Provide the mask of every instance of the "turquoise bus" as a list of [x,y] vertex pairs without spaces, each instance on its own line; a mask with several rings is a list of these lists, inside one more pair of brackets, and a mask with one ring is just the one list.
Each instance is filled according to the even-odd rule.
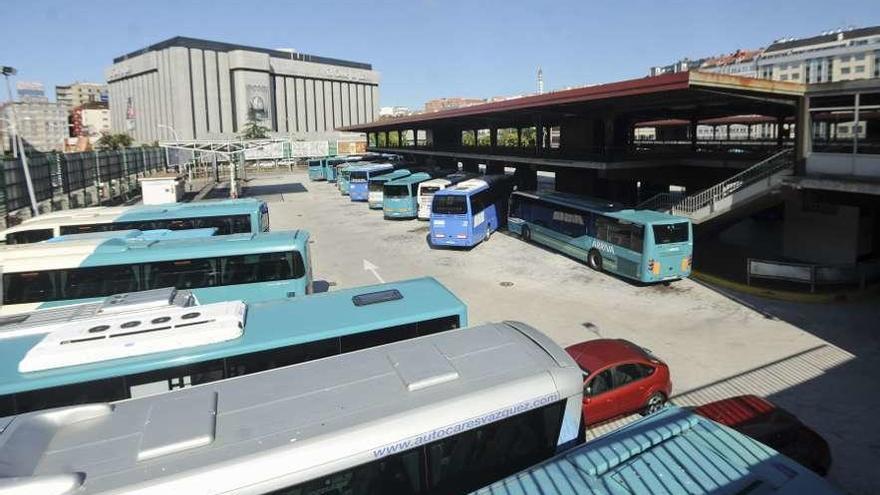
[[161,229],[141,231],[136,230],[111,231],[74,234],[67,234],[49,239],[43,242],[47,243],[64,242],[77,240],[119,238],[126,239],[138,239],[144,241],[157,240],[190,239],[202,238],[215,236],[217,232],[217,228],[202,228],[200,229],[176,230]]
[[347,158],[338,157],[334,158],[325,159],[323,166],[323,173],[325,180],[329,183],[335,183],[337,179],[337,169],[341,164],[350,162],[351,161],[357,161],[353,158]]
[[384,183],[409,176],[413,173],[407,169],[398,169],[385,174],[375,176],[370,178],[368,187],[369,191],[368,196],[368,207],[371,209],[382,209],[384,196],[383,193]]
[[418,213],[418,188],[420,184],[433,178],[431,174],[423,172],[418,172],[405,177],[390,181],[385,183],[383,189],[383,211],[385,218],[392,219],[413,219],[417,217]]
[[45,307],[64,306],[93,300],[114,294],[169,287],[192,290],[202,303],[235,299],[251,302],[306,295],[312,291],[312,273],[307,231],[297,230],[184,239],[100,238],[0,247],[0,265],[2,269],[2,303],[0,314],[13,314]]
[[21,244],[37,242],[62,235],[121,230],[181,230],[205,228],[216,228],[218,235],[265,232],[270,230],[268,205],[264,201],[252,198],[203,201],[160,205],[141,205],[114,207],[96,207],[67,210],[45,214],[26,220],[20,224],[0,232],[0,243]]
[[731,495],[837,495],[841,493],[826,481],[804,467],[752,438],[681,408],[670,407],[648,416],[494,483],[473,493],[480,495],[620,495],[646,494]]
[[351,169],[349,176],[349,194],[351,201],[368,201],[369,190],[368,185],[371,177],[388,173],[394,170],[394,165],[390,163],[371,163],[358,166]]
[[350,174],[352,170],[356,165],[352,165],[340,164],[337,168],[337,180],[336,184],[337,188],[343,196],[349,195],[349,182]]
[[[295,364],[467,326],[467,306],[434,278],[422,278],[318,294],[309,297],[242,304],[237,300],[195,305],[179,292],[170,296],[157,290],[154,298],[145,298],[140,293],[117,296],[83,308],[77,313],[49,309],[9,318],[0,318],[0,337],[3,358],[0,362],[0,417],[40,409],[131,398]],[[177,348],[174,337],[162,333],[181,326],[212,331]],[[129,312],[122,305],[109,314],[103,310],[114,301],[125,300],[127,296],[134,296]],[[141,354],[125,353],[125,349],[142,348]],[[118,339],[116,348],[107,348]]]
[[541,193],[529,192],[516,192],[510,197],[509,230],[528,242],[532,240],[583,261],[597,271],[605,271],[642,282],[662,282],[687,277],[691,274],[693,242],[692,226],[688,219],[654,211],[626,209],[613,203],[556,192]]
[[307,161],[308,169],[308,176],[311,181],[322,181],[326,179],[325,174],[325,169],[324,169],[327,158],[315,158]]

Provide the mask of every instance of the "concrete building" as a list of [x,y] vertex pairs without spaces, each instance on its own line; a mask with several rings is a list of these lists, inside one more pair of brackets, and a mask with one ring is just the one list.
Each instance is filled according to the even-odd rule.
[[0,151],[6,151],[12,149],[12,143],[9,123],[14,117],[16,125],[16,131],[22,138],[27,148],[39,151],[51,151],[63,149],[65,139],[68,135],[68,114],[67,109],[64,105],[49,101],[45,94],[42,83],[20,81],[16,85],[19,100],[12,103],[7,102],[0,107]]
[[754,50],[738,50],[732,53],[715,57],[706,58],[700,66],[698,70],[737,76],[748,77],[758,77],[758,67],[757,63],[763,49],[758,49]]
[[379,110],[379,118],[387,118],[404,116],[413,114],[409,107],[401,106],[389,106],[387,107],[381,107]]
[[108,103],[108,84],[87,82],[77,82],[67,85],[55,85],[56,101],[65,105],[70,109],[89,103],[101,102]]
[[804,39],[796,39],[792,38],[779,40],[770,45],[758,60],[759,77],[766,79],[812,83],[821,83],[863,79],[880,77],[880,26],[865,28],[835,31]]
[[103,103],[91,103],[78,106],[71,111],[70,120],[72,126],[70,136],[75,137],[82,136],[97,139],[104,135],[112,132],[110,124],[110,112],[107,104]]
[[649,71],[649,76],[658,76],[663,74],[685,72],[692,70],[696,70],[702,64],[705,59],[700,59],[692,60],[686,57],[668,65],[651,67]]
[[334,59],[287,51],[252,47],[183,37],[176,37],[119,57],[105,72],[109,87],[111,126],[115,132],[128,132],[140,143],[173,138],[172,132],[160,126],[171,126],[179,139],[226,139],[235,137],[250,119],[270,129],[271,136],[295,139],[331,139],[337,135],[335,128],[372,122],[379,114],[379,75],[370,64]]
[[466,107],[486,103],[486,99],[476,98],[450,97],[448,98],[439,98],[431,100],[425,103],[425,112],[436,112],[440,111]]

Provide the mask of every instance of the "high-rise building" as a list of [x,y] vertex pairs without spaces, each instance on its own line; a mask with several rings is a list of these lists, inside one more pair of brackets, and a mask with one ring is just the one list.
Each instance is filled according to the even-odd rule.
[[108,85],[103,83],[81,82],[75,82],[68,85],[55,85],[56,101],[65,105],[71,109],[90,103],[108,103]]
[[138,142],[168,139],[226,139],[235,137],[250,120],[268,128],[271,136],[308,139],[328,139],[337,136],[334,129],[350,125],[368,123],[377,118],[379,111],[379,75],[369,64],[309,55],[289,50],[275,50],[181,37],[176,37],[116,58],[105,73],[109,86],[111,125],[115,132],[127,132]]
[[811,84],[873,78],[880,78],[880,26],[864,28],[828,31],[816,36],[802,39],[790,38],[779,39],[765,49],[741,50],[725,55],[696,60],[683,59],[671,65],[651,68],[650,75],[654,76],[666,73],[694,70],[783,81],[791,81]]
[[790,38],[778,40],[769,46],[758,60],[759,78],[810,83],[832,82],[880,77],[880,26],[866,28],[830,31],[809,38],[799,39]]
[[111,133],[110,118],[110,113],[107,103],[94,102],[84,104],[74,108],[71,112],[70,119],[72,125],[70,135],[74,137],[84,136],[96,140],[105,134]]
[[0,149],[4,151],[12,149],[11,130],[8,122],[14,118],[16,131],[21,136],[27,150],[46,151],[63,150],[64,140],[68,135],[68,114],[67,109],[64,105],[49,101],[44,98],[26,97],[25,99],[11,103],[4,103],[0,108]]
[[486,103],[486,99],[476,98],[450,97],[448,98],[441,98],[430,100],[425,103],[425,112],[436,112],[440,111],[466,107]]

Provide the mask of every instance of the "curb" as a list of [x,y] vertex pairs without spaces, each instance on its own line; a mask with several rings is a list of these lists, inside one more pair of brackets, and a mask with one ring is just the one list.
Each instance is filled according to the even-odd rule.
[[691,277],[708,284],[755,296],[791,302],[821,304],[844,301],[854,301],[877,293],[880,285],[871,286],[863,290],[853,290],[842,292],[815,294],[772,289],[752,286],[722,278],[717,276],[693,270]]

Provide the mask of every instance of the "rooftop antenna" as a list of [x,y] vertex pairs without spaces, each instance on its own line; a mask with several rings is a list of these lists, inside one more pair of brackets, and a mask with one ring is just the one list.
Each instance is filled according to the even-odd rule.
[[540,66],[538,67],[537,76],[537,91],[539,95],[544,93],[544,87],[543,72]]

